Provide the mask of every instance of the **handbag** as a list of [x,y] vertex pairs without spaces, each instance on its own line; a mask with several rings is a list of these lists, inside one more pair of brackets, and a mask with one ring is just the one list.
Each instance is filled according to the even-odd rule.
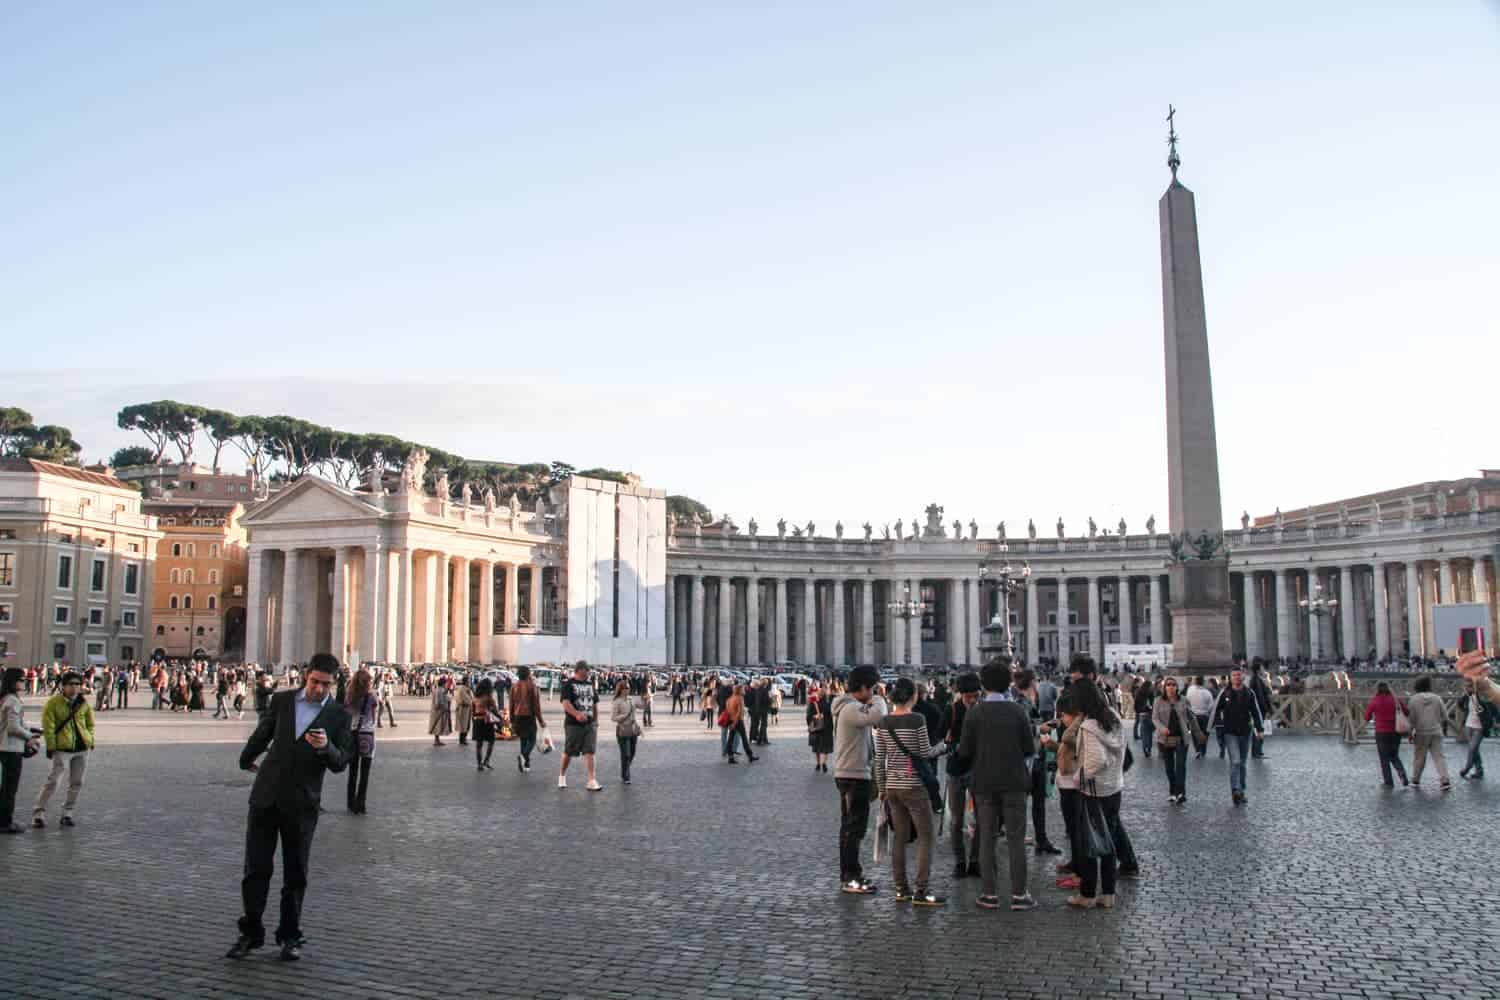
[[824,715],[821,713],[816,713],[808,724],[809,733],[816,733],[820,732],[824,729],[826,722]]
[[[1101,802],[1094,794],[1083,796],[1079,837],[1083,855],[1087,858],[1102,858],[1116,855],[1116,847],[1103,811]],[[1096,791],[1095,779],[1089,779],[1088,783],[1091,794]],[[1082,759],[1082,731],[1080,731],[1080,762]]]
[[943,809],[943,801],[936,773],[931,761],[916,754],[908,749],[893,727],[886,726],[887,732],[910,761],[914,770],[929,796],[934,812],[941,813]]
[[727,709],[721,711],[717,718],[717,724],[721,729],[730,725],[730,718]]
[[1396,734],[1405,735],[1410,732],[1411,728],[1409,717],[1398,700],[1393,699],[1395,701],[1394,730]]

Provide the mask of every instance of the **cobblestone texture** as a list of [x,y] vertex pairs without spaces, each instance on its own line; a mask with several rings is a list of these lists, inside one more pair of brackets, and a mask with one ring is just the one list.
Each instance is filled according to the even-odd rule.
[[[977,879],[953,885],[946,846],[935,853],[935,889],[951,897],[944,910],[916,910],[893,903],[888,870],[880,872],[881,894],[860,899],[836,892],[837,798],[830,778],[813,772],[799,727],[778,727],[760,765],[719,764],[715,740],[658,712],[658,727],[646,733],[629,787],[618,784],[615,746],[601,744],[604,793],[555,788],[557,756],[541,757],[530,777],[516,773],[512,743],[497,746],[495,773],[476,774],[470,752],[409,739],[381,745],[365,818],[344,812],[342,775],[328,779],[303,922],[310,943],[300,964],[282,965],[269,947],[241,964],[220,957],[233,939],[249,776],[236,770],[237,743],[249,723],[158,722],[135,710],[104,719],[76,829],[35,831],[0,841],[0,925],[4,930],[3,994],[30,997],[589,997],[1129,997],[1470,998],[1496,994],[1500,900],[1490,846],[1500,788],[1463,782],[1451,793],[1381,790],[1373,751],[1315,738],[1272,740],[1269,760],[1251,762],[1249,807],[1231,807],[1224,761],[1190,762],[1188,807],[1170,808],[1158,762],[1141,760],[1127,780],[1124,813],[1146,876],[1123,884],[1115,911],[1070,912],[1051,883],[1051,859],[1032,860],[1041,907],[1027,914],[976,910]],[[18,805],[27,810],[44,774],[39,758],[27,763]],[[400,734],[421,737],[413,707]],[[274,922],[279,863],[268,916]]]

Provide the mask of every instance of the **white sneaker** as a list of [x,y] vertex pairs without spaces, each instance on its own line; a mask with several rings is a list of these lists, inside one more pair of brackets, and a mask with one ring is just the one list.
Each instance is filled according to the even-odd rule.
[[603,786],[596,780],[590,780],[586,786],[586,789],[590,791],[599,791],[603,789]]
[[565,789],[567,786],[567,780],[565,775],[560,775],[558,781],[558,789]]

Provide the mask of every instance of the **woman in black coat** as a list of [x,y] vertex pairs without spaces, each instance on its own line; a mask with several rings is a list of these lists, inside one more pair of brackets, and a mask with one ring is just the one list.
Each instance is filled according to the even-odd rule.
[[833,753],[834,738],[832,717],[826,691],[820,687],[809,694],[806,712],[806,717],[809,734],[809,744],[815,756],[815,771],[828,772],[827,758]]

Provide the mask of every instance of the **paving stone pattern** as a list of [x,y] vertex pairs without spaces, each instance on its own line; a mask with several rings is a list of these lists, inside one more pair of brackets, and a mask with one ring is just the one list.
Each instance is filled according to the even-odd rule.
[[[1125,997],[1147,1000],[1213,997],[1493,997],[1500,983],[1500,892],[1491,847],[1500,781],[1393,793],[1380,789],[1374,751],[1315,738],[1275,738],[1268,760],[1252,762],[1248,808],[1231,807],[1224,761],[1190,762],[1188,807],[1170,808],[1158,761],[1142,761],[1127,779],[1124,813],[1146,876],[1123,885],[1117,910],[1072,912],[1052,884],[1051,859],[1032,860],[1040,908],[1027,914],[976,910],[977,879],[953,885],[946,846],[935,852],[935,889],[951,897],[946,909],[916,910],[893,903],[888,868],[875,873],[881,893],[857,898],[836,892],[837,798],[830,777],[813,773],[800,727],[779,726],[761,764],[720,764],[715,740],[662,713],[642,743],[631,787],[618,783],[614,742],[601,740],[604,793],[585,792],[581,770],[565,792],[555,788],[556,753],[525,778],[515,771],[512,743],[498,745],[495,773],[477,774],[468,751],[405,740],[380,747],[366,817],[344,812],[342,775],[327,780],[304,918],[309,943],[301,964],[280,964],[270,947],[239,964],[220,957],[234,937],[248,783],[232,743],[108,745],[109,726],[140,726],[144,712],[103,721],[104,747],[92,760],[78,826],[0,839],[0,927],[4,928],[2,994],[31,997],[686,997]],[[45,772],[39,757],[26,765],[19,804],[28,809]],[[274,928],[279,863],[267,917]]]

